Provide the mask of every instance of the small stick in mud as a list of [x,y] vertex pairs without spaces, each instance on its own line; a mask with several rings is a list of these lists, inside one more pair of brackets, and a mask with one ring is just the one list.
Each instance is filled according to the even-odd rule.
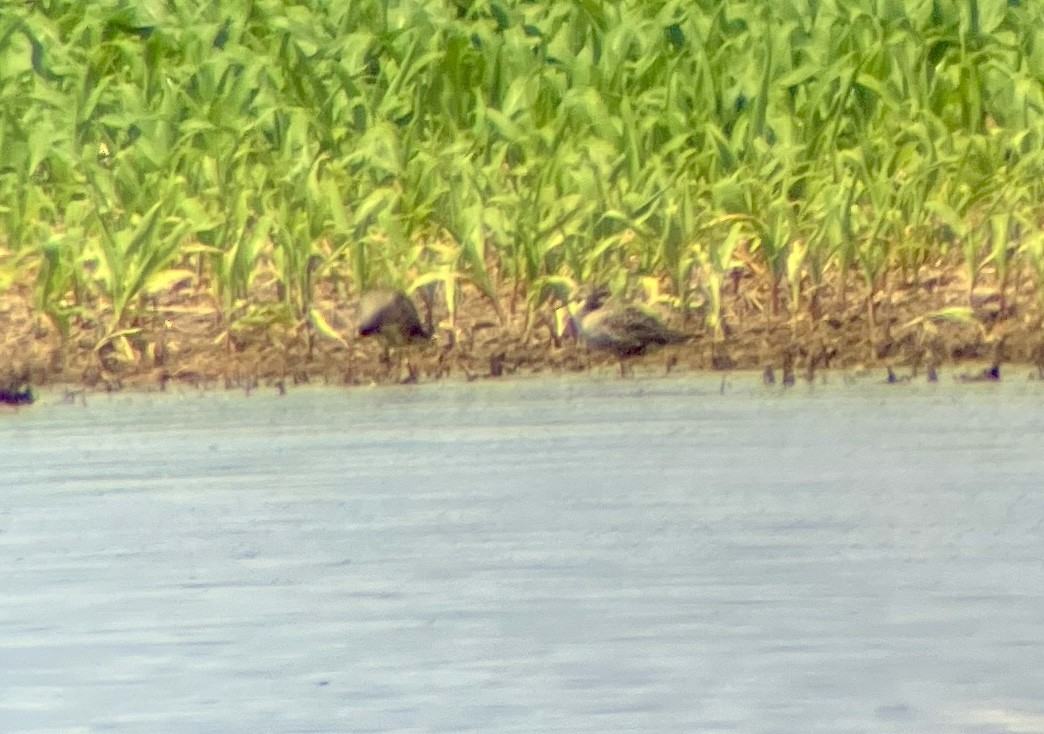
[[907,383],[911,380],[910,376],[905,375],[903,376],[897,376],[891,366],[887,366],[886,381],[885,379],[886,384],[898,384]]
[[975,382],[995,382],[1000,380],[1000,368],[999,364],[995,362],[990,367],[982,369],[979,373],[973,374],[962,374],[957,377],[958,381],[966,383]]
[[763,383],[766,385],[774,385],[776,381],[773,365],[770,363],[765,366],[763,374]]
[[783,353],[782,364],[782,370],[783,372],[782,383],[785,387],[789,387],[795,385],[794,364],[794,356],[792,350],[788,349]]
[[926,372],[926,378],[929,383],[938,383],[938,377],[936,365],[932,362],[929,362]]

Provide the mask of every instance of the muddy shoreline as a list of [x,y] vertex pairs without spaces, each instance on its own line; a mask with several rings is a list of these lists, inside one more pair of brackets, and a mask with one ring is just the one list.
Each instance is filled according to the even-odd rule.
[[[506,288],[501,295],[502,320],[486,298],[465,288],[453,326],[443,319],[433,345],[385,361],[380,343],[355,337],[355,298],[330,284],[319,284],[313,305],[344,342],[323,335],[305,322],[225,326],[205,293],[173,290],[134,318],[122,336],[105,341],[105,308],[97,307],[98,319],[74,319],[65,338],[50,320],[32,311],[29,293],[14,288],[0,299],[0,317],[5,325],[0,350],[0,390],[60,384],[98,390],[163,387],[173,383],[211,389],[318,384],[351,386],[400,382],[406,373],[403,363],[408,359],[421,383],[442,379],[502,379],[518,374],[562,373],[616,368],[613,357],[591,352],[568,335],[556,336],[551,308],[540,309],[528,325],[521,311],[512,312],[509,304],[519,301]],[[1031,277],[1014,275],[1002,289],[991,273],[982,273],[971,290],[958,267],[923,270],[919,282],[887,282],[868,299],[866,289],[847,281],[842,299],[840,278],[802,291],[794,308],[787,301],[787,289],[774,289],[754,272],[742,272],[725,287],[720,335],[715,336],[700,308],[686,316],[662,310],[671,326],[691,336],[687,344],[669,347],[634,361],[633,373],[763,370],[771,365],[779,380],[789,364],[797,379],[814,377],[821,370],[844,370],[855,374],[892,368],[901,377],[917,377],[933,366],[941,374],[976,376],[989,365],[1024,364],[1030,369],[1010,372],[1014,378],[1044,368],[1044,342],[1040,304]]]

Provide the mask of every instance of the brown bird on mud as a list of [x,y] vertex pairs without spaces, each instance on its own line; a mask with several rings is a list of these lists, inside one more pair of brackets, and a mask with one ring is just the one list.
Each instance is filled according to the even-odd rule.
[[652,311],[634,304],[621,305],[609,303],[609,292],[603,288],[578,292],[577,300],[582,300],[582,305],[571,314],[580,336],[590,348],[611,353],[620,361],[621,376],[626,376],[625,360],[647,353],[651,349],[688,340],[689,336],[669,329]]
[[[430,325],[422,324],[413,301],[401,291],[389,289],[377,289],[363,293],[358,305],[359,337],[377,336],[382,342],[384,346],[383,360],[390,365],[390,355],[392,348],[399,348],[430,343],[432,332]],[[409,376],[406,381],[413,382],[417,379],[416,369],[407,361],[406,365],[409,371]]]

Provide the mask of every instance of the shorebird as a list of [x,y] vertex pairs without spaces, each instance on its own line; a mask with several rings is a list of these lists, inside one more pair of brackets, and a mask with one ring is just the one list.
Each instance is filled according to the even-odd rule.
[[571,314],[580,336],[590,348],[611,353],[616,356],[620,363],[621,376],[626,375],[625,360],[647,353],[651,349],[670,344],[687,341],[689,337],[665,326],[658,316],[646,308],[632,304],[622,305],[609,303],[609,293],[604,288],[578,293],[577,301],[582,299],[582,303],[575,311],[571,309]]
[[35,400],[35,394],[30,383],[30,375],[28,369],[6,371],[0,375],[0,404],[11,406],[31,405]]
[[0,388],[0,404],[14,406],[29,405],[33,403],[35,399],[35,395],[31,387],[24,385],[17,388]]
[[[389,289],[377,289],[363,293],[358,305],[359,337],[377,336],[382,342],[384,346],[383,360],[390,365],[390,355],[392,348],[399,348],[430,343],[432,332],[430,325],[422,324],[413,301],[401,291]],[[412,382],[417,380],[416,369],[407,360],[406,365],[410,373],[406,381]]]

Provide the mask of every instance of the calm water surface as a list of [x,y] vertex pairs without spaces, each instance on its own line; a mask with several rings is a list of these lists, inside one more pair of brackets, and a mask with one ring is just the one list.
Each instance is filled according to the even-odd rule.
[[0,415],[0,731],[221,733],[254,732],[1042,732],[1044,721],[1044,384],[800,386],[789,391],[762,388],[754,378],[733,378],[722,393],[717,379],[622,380],[587,378],[401,388],[298,390],[288,394],[130,394],[67,405],[51,394],[30,409]]

